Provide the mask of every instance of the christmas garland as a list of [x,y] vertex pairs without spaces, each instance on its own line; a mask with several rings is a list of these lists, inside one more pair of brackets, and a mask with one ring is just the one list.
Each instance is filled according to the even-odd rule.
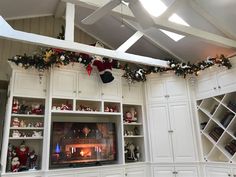
[[[220,55],[220,57],[211,58],[207,58],[207,60],[199,62],[195,64],[187,63],[182,63],[172,59],[167,60],[169,67],[165,68],[161,67],[148,67],[150,66],[140,67],[135,69],[131,69],[130,64],[125,64],[123,67],[117,60],[113,60],[112,68],[123,69],[125,72],[123,77],[127,79],[129,83],[144,81],[146,81],[146,75],[153,73],[160,73],[168,71],[174,71],[177,76],[181,76],[185,77],[189,74],[194,74],[197,76],[199,71],[204,70],[214,65],[222,66],[227,67],[229,70],[232,66],[228,58],[227,59],[224,55]],[[90,65],[94,57],[83,53],[79,53],[73,52],[57,49],[50,48],[48,49],[42,49],[40,53],[29,56],[25,54],[23,55],[17,55],[10,59],[7,59],[17,65],[26,69],[31,68],[35,68],[41,72],[55,66],[58,67],[72,63],[80,63],[84,65],[90,75],[91,69]],[[110,60],[107,58],[103,58],[103,60]]]

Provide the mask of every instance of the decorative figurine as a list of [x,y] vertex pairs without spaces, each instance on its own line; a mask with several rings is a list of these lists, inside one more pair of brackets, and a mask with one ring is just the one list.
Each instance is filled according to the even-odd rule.
[[18,100],[14,98],[12,108],[12,113],[17,114],[19,111],[19,107],[20,109],[19,104]]
[[21,168],[23,165],[23,167],[26,166],[27,160],[28,159],[29,147],[26,146],[24,140],[18,148],[16,148],[16,153],[19,158]]
[[29,167],[30,169],[34,169],[38,166],[36,166],[37,157],[39,156],[36,155],[34,150],[30,152],[29,155]]
[[140,132],[138,127],[135,127],[134,130],[134,135],[140,135]]
[[12,158],[11,165],[11,171],[14,172],[18,172],[19,170],[20,164],[19,157],[16,156]]
[[12,169],[12,161],[13,157],[17,156],[16,155],[15,148],[12,144],[9,143],[8,148],[8,158],[7,171],[11,171]]
[[12,135],[13,138],[19,138],[21,135],[21,133],[17,130],[13,130]]
[[42,137],[42,131],[33,131],[32,137]]
[[16,116],[14,119],[13,117],[12,123],[12,127],[19,127],[20,126],[20,122],[18,118]]
[[26,127],[26,125],[23,119],[22,121],[21,119],[20,123],[20,127]]
[[106,108],[105,106],[104,112],[109,112],[109,110],[110,110],[108,106]]
[[132,123],[137,122],[137,111],[136,113],[135,108],[131,108],[129,112],[128,110],[125,114],[124,121],[126,123]]

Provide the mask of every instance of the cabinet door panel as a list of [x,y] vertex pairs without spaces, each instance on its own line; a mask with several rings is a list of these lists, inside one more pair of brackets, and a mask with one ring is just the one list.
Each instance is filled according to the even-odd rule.
[[92,172],[88,173],[85,173],[77,174],[76,177],[100,177],[99,172]]
[[40,78],[38,73],[15,73],[14,81],[13,86],[14,84],[13,89],[14,95],[25,95],[35,97],[33,96],[40,97],[45,97],[46,95],[46,77],[44,76]]
[[174,171],[173,167],[155,167],[153,171],[153,177],[174,177],[173,171]]
[[124,170],[122,169],[118,170],[114,169],[116,170],[113,169],[109,169],[111,170],[101,171],[101,177],[124,177]]
[[110,83],[102,84],[102,99],[107,100],[112,100],[116,101],[117,99],[117,101],[121,100],[122,95],[121,94],[121,78],[118,76],[113,76],[116,78]]
[[173,103],[169,104],[169,108],[171,125],[171,129],[173,130],[172,137],[175,160],[177,162],[185,162],[194,161],[195,159],[193,135],[193,131],[191,121],[190,111],[189,109],[188,102],[182,102],[184,103],[179,102],[181,103]]
[[217,76],[218,80],[218,87],[221,94],[229,92],[235,91],[236,87],[236,81],[235,77],[236,73],[236,68],[235,68],[228,70],[219,72]]
[[77,88],[76,84],[77,82],[77,73],[75,72],[69,71],[65,71],[55,70],[53,73],[53,77],[52,82],[53,85],[52,94],[54,97],[71,98],[75,97]]
[[148,99],[149,102],[162,102],[162,103],[166,101],[165,95],[167,94],[166,91],[165,83],[164,79],[156,78],[150,78],[152,79],[148,79],[147,82]]
[[146,170],[146,168],[141,167],[139,168],[135,168],[127,169],[126,172],[125,176],[130,177],[147,177]]
[[216,73],[215,72],[211,73],[206,72],[202,73],[197,77],[197,81],[195,89],[195,91],[197,99],[209,97],[214,95],[218,94],[217,83],[216,77]]
[[177,75],[176,77],[172,77],[167,79],[166,82],[166,86],[168,98],[168,101],[176,102],[178,101],[187,100],[188,98],[188,93],[185,79],[181,78],[177,78]]
[[[143,100],[142,93],[143,95],[142,90],[142,85],[141,83],[137,83],[133,84],[124,83],[123,85],[122,83],[122,87],[123,103],[131,103],[129,104],[135,103],[133,104],[138,103],[142,103],[142,98]],[[128,81],[123,81],[126,82]]]
[[96,77],[98,76],[94,74],[91,74],[90,76],[86,73],[79,73],[78,80],[78,97],[83,99],[100,99],[101,97],[101,86],[99,80],[100,78]]
[[168,131],[170,130],[169,123],[168,112],[168,108],[167,104],[161,104],[163,105],[159,105],[151,106],[149,110],[150,117],[149,118],[150,122],[149,123],[150,127],[151,141],[150,140],[152,152],[151,153],[152,161],[155,162],[171,162],[173,161],[172,152],[172,148],[170,134]]
[[231,176],[231,170],[228,168],[213,168],[209,167],[211,168],[206,168],[206,171],[207,177],[229,177],[230,174]]
[[177,171],[177,175],[175,176],[182,177],[198,177],[199,175],[198,176],[198,171],[196,167],[177,167],[176,166],[175,171]]

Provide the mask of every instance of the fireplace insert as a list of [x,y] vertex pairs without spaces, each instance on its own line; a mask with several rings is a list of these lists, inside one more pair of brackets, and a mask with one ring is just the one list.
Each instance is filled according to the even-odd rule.
[[50,168],[65,167],[77,167],[91,165],[101,165],[107,163],[115,162],[117,158],[116,133],[115,123],[95,123],[87,122],[89,123],[81,122],[52,122],[51,143]]

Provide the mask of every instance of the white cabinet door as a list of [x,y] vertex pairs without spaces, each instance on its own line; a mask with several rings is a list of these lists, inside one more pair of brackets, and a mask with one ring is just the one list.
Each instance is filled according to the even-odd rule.
[[78,78],[78,95],[79,99],[100,99],[101,97],[101,87],[99,79],[101,79],[95,74],[91,74],[90,76],[86,73],[79,73]]
[[145,167],[140,167],[138,168],[127,168],[125,174],[126,177],[147,177],[147,176],[146,172],[147,174],[146,169]]
[[151,149],[151,154],[152,162],[171,162],[173,161],[172,148],[171,140],[171,136],[169,132],[170,128],[169,118],[168,111],[168,105],[166,104],[158,104],[156,105],[151,105],[149,109],[149,123],[150,133],[151,141],[150,139]]
[[236,68],[235,68],[228,70],[219,72],[217,76],[218,82],[218,88],[220,92],[220,94],[231,92],[236,90],[236,78],[235,80],[236,72]]
[[45,97],[46,95],[46,77],[45,75],[40,78],[39,75],[39,73],[30,73],[16,72],[14,76],[13,87],[13,94],[15,95],[24,96],[26,95],[30,97]]
[[199,99],[203,98],[210,97],[219,93],[218,89],[216,76],[216,72],[205,72],[201,73],[197,78],[197,80],[195,90],[196,98]]
[[147,83],[148,101],[149,102],[162,102],[162,103],[166,101],[167,101],[165,96],[167,95],[166,90],[165,79],[161,79],[158,77],[156,78],[150,78],[148,79],[146,85]]
[[123,103],[126,104],[142,104],[143,100],[143,92],[142,92],[143,90],[142,83],[128,84],[127,81],[123,81],[127,83],[123,83],[122,86],[122,93],[123,97],[122,95]]
[[153,177],[174,177],[173,170],[174,172],[174,168],[172,167],[154,167],[153,172]]
[[236,168],[233,168],[232,171],[233,176],[231,177],[236,177]]
[[207,177],[227,177],[231,176],[231,170],[228,168],[223,168],[225,167],[219,168],[221,167],[216,168],[215,166],[215,168],[211,167],[206,167],[206,171]]
[[120,101],[122,98],[121,89],[122,91],[121,80],[120,76],[114,76],[115,78],[111,83],[101,84],[102,86],[102,99],[107,100],[116,101]]
[[180,102],[178,103],[171,103],[170,102],[169,107],[170,118],[171,126],[172,131],[173,129],[172,138],[174,153],[175,162],[186,162],[195,161],[194,144],[193,138],[194,139],[190,112],[188,102]]
[[181,77],[176,76],[174,77],[170,77],[166,79],[166,84],[167,96],[168,102],[174,102],[183,101],[188,99],[188,93],[187,88],[186,81],[185,79]]
[[199,177],[198,172],[198,171],[197,167],[175,167],[175,171],[177,172],[176,177]]
[[101,177],[124,177],[124,170],[122,169],[116,170],[118,169],[112,169],[112,168],[109,170],[102,170],[101,173]]
[[52,93],[53,97],[68,98],[73,98],[76,96],[77,84],[77,72],[69,71],[55,70],[53,71],[52,86]]

